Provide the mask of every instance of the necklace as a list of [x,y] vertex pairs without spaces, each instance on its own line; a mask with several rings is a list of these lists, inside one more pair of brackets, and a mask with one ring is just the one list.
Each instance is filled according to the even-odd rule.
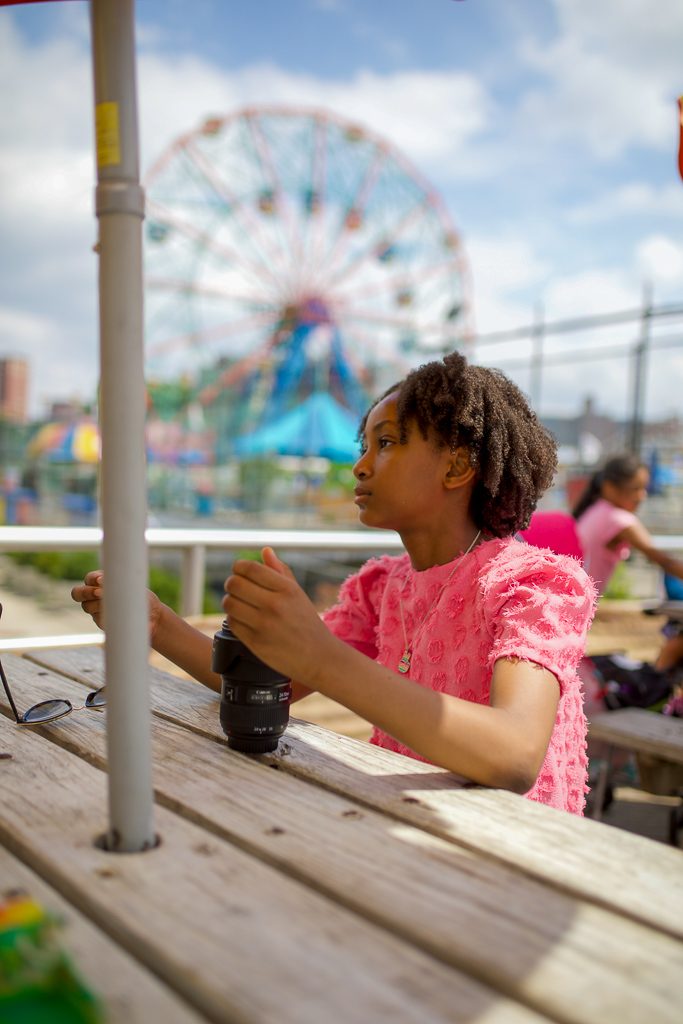
[[412,641],[408,643],[401,596],[399,592],[399,608],[404,641],[404,651],[397,667],[398,673],[405,674],[410,670],[412,654],[412,649],[418,638],[424,625],[432,611],[438,603],[445,589],[450,582],[464,557],[472,551],[481,536],[481,530],[479,530],[467,549],[458,558],[425,614],[419,623],[414,633]]

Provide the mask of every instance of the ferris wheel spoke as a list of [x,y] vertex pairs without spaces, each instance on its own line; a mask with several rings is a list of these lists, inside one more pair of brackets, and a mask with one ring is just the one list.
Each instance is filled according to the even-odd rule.
[[346,299],[343,293],[338,293],[338,303],[355,302],[361,299],[371,299],[390,292],[394,300],[404,292],[416,291],[418,287],[435,281],[453,271],[453,262],[452,258],[409,272],[402,272],[389,277],[382,281],[377,281],[364,287],[355,287]]
[[226,369],[209,385],[202,389],[198,396],[200,402],[205,405],[212,404],[221,392],[237,383],[259,367],[264,361],[274,346],[274,342],[271,338],[257,350],[244,357],[236,363]]
[[159,356],[180,348],[213,342],[233,335],[238,336],[247,330],[262,327],[270,327],[274,328],[277,322],[277,316],[273,314],[263,314],[245,317],[240,320],[227,322],[196,330],[184,332],[149,347],[150,356]]
[[233,289],[227,287],[222,288],[197,282],[189,282],[181,278],[167,278],[148,276],[145,282],[147,287],[152,291],[181,293],[197,297],[222,300],[247,304],[253,304],[264,305],[264,300],[255,293],[249,294],[239,294]]
[[307,226],[309,237],[307,259],[307,268],[317,268],[320,262],[325,236],[325,223],[324,211],[328,201],[327,188],[327,154],[329,127],[329,118],[326,112],[319,111],[314,114],[313,149],[311,165],[311,189],[307,198],[309,215]]
[[345,282],[350,277],[362,269],[369,261],[374,262],[381,258],[382,248],[389,249],[398,242],[403,234],[410,229],[414,228],[418,222],[432,212],[429,196],[425,196],[408,209],[392,230],[390,240],[387,236],[387,231],[379,232],[372,239],[368,240],[368,245],[362,250],[349,262],[345,264],[337,270],[330,265],[325,283],[327,287],[337,287]]
[[442,332],[448,328],[448,321],[439,319],[435,320],[420,319],[416,317],[401,317],[371,310],[352,309],[339,312],[339,325],[363,323],[372,324],[414,333],[418,331],[421,335]]
[[[159,222],[175,230],[182,236],[196,245],[210,252],[231,266],[250,273],[255,283],[262,283],[264,271],[261,266],[253,264],[243,253],[215,240],[210,234],[198,228],[157,202],[149,201],[148,206],[149,212],[153,214]],[[279,283],[272,271],[266,271],[266,275],[279,288]]]
[[271,310],[275,316],[281,305],[280,301],[273,302],[255,292],[239,292],[234,288],[227,287],[221,288],[204,285],[200,282],[187,282],[181,279],[146,277],[146,286],[150,291],[160,293],[178,293],[199,298],[216,299],[232,304],[238,304],[256,311],[264,310]]
[[291,271],[292,264],[291,257],[297,248],[296,232],[293,226],[292,213],[290,206],[284,199],[284,194],[281,181],[272,154],[271,149],[265,136],[257,114],[251,113],[247,117],[247,121],[256,154],[265,178],[271,183],[277,209],[281,211],[289,238],[283,241],[283,253],[286,259],[289,252],[289,261],[288,265]]
[[377,145],[373,157],[369,162],[366,171],[357,188],[330,248],[324,256],[324,261],[327,266],[333,266],[341,249],[348,240],[349,233],[362,223],[367,203],[388,155],[386,149],[383,145]]
[[[194,144],[192,140],[188,140],[185,146],[185,152],[187,157],[201,173],[210,187],[215,193],[219,199],[223,200],[234,213],[245,229],[244,239],[249,239],[254,245],[255,254],[266,271],[272,274],[272,269],[274,253],[270,251],[266,256],[261,247],[264,241],[263,226],[248,205],[241,203],[225,182],[217,175],[202,153]],[[280,259],[284,261],[284,254],[279,252]],[[284,262],[281,262],[280,270],[284,269]]]

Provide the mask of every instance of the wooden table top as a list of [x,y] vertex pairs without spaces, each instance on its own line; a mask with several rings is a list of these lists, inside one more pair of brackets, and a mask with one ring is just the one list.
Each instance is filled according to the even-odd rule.
[[[1,696],[0,749],[13,755],[0,763],[0,876],[3,890],[21,886],[66,919],[63,941],[88,985],[105,1000],[109,1024],[197,1022],[360,1022],[571,1022],[680,1022],[683,1009],[683,861],[680,851],[605,825],[552,810],[507,792],[462,785],[448,772],[293,719],[276,753],[252,759],[228,749],[219,725],[217,697],[202,687],[150,669],[156,828],[161,841],[156,849],[140,854],[109,854],[93,844],[107,827],[105,712],[81,710],[48,727],[18,728]],[[87,646],[2,659],[16,700],[21,709],[51,695],[82,703],[85,692],[103,682],[102,649]]]

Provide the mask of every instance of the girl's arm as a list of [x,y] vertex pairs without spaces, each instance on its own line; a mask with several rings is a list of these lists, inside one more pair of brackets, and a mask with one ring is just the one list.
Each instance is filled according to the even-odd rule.
[[[202,633],[165,605],[161,604],[161,612],[152,642],[153,649],[178,666],[195,679],[218,693],[221,689],[221,677],[211,670],[212,638]],[[309,694],[310,690],[293,680],[291,703],[295,702]]]
[[482,705],[430,690],[370,660],[364,655],[333,638],[339,647],[320,660],[317,672],[306,680],[308,685],[345,706],[433,763],[484,785],[525,793],[532,787],[542,766],[555,721],[559,697],[559,685],[554,675],[534,663],[504,659],[496,663],[493,675],[490,705]]
[[559,684],[551,673],[529,662],[502,659],[495,664],[490,706],[479,705],[424,688],[413,681],[378,664],[332,635],[298,585],[265,565],[240,560],[226,584],[228,595],[222,602],[230,618],[231,628],[256,654],[273,667],[346,706],[433,763],[485,785],[526,792],[536,781],[553,728],[559,697]]
[[[199,682],[217,692],[221,690],[221,678],[211,670],[212,639],[195,628],[161,601],[153,592],[148,591],[149,605],[149,637],[152,648]],[[72,599],[81,605],[83,611],[91,616],[99,628],[103,630],[104,600],[104,573],[100,570],[94,570],[86,575],[83,583],[74,586],[71,592]],[[292,702],[306,696],[310,691],[293,681],[292,686]]]
[[639,551],[650,561],[659,566],[666,572],[683,580],[683,561],[673,557],[655,546],[652,537],[645,527],[639,521],[620,532],[611,543],[624,542]]

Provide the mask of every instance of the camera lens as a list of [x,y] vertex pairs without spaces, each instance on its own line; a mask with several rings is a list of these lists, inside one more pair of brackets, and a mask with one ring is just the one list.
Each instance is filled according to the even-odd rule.
[[214,636],[212,655],[212,670],[221,676],[220,723],[228,739],[228,746],[242,752],[257,754],[274,751],[288,724],[291,684],[288,678],[276,672],[259,659],[232,633],[226,620]]

